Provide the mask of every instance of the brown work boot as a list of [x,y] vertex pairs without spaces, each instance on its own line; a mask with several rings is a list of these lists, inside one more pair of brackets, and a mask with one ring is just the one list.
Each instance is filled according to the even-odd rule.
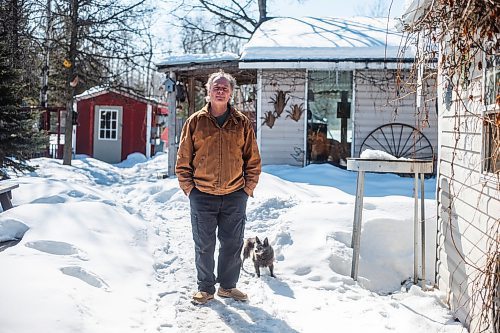
[[198,291],[192,298],[194,302],[195,302],[199,304],[204,304],[213,299],[214,297],[214,295],[206,292],[204,291]]
[[218,296],[226,298],[232,298],[239,301],[246,301],[248,300],[248,296],[244,293],[235,288],[229,289],[225,289],[221,287],[219,287],[217,294]]

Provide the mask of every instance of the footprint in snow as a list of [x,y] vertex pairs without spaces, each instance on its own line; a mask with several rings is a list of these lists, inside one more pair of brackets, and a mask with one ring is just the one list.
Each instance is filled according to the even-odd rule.
[[69,266],[60,268],[63,274],[77,278],[86,283],[94,287],[103,289],[106,291],[110,291],[110,289],[106,282],[105,282],[100,278],[96,275],[92,273],[87,271],[83,268],[78,266]]
[[341,243],[348,247],[351,247],[352,238],[352,234],[351,232],[341,231],[336,231],[327,235],[327,242],[332,242],[336,241]]
[[44,198],[40,198],[35,200],[30,203],[35,204],[53,204],[64,203],[68,200],[67,199],[65,196],[61,195],[54,195]]
[[153,199],[155,202],[160,203],[165,203],[169,201],[178,191],[177,187],[172,189],[159,191],[159,192],[154,194]]
[[68,195],[69,196],[75,198],[81,198],[85,196],[86,195],[82,192],[77,190],[72,190],[67,193]]
[[247,216],[248,221],[259,220],[265,221],[278,218],[282,214],[284,209],[291,208],[297,204],[294,200],[290,199],[278,198],[269,198],[262,202],[258,203],[254,206],[249,209]]
[[300,268],[296,269],[295,274],[301,276],[307,275],[308,274],[312,272],[310,271],[312,271],[310,267],[298,267]]
[[81,260],[88,260],[87,254],[82,250],[78,248],[71,244],[65,242],[46,240],[40,240],[38,241],[33,241],[25,243],[25,246],[43,252],[56,255],[73,255]]
[[363,205],[363,209],[368,210],[376,210],[377,208],[377,206],[373,204],[369,203],[364,203]]

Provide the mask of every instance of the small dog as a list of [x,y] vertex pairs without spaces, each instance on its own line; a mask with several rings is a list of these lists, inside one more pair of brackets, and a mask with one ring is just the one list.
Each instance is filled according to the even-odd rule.
[[275,277],[273,272],[274,268],[274,251],[272,247],[269,243],[267,236],[262,243],[259,238],[255,237],[246,239],[244,243],[242,265],[246,259],[251,257],[254,264],[255,270],[257,277],[260,277],[260,267],[268,267],[272,277]]

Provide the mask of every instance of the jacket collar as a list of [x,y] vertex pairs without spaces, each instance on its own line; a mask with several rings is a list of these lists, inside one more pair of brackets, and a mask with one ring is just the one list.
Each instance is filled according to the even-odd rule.
[[[237,111],[232,105],[228,104],[228,106],[230,110],[228,117],[230,119],[236,124],[238,123],[238,120],[241,120],[241,116],[240,115]],[[210,102],[208,102],[201,110],[200,115],[215,119],[215,117],[210,114],[209,110]]]

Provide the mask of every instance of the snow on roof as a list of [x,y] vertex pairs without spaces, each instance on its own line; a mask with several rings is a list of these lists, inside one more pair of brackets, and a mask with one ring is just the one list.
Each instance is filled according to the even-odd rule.
[[112,87],[104,85],[99,86],[95,86],[75,96],[75,100],[77,101],[95,97],[110,92],[112,92],[130,97],[136,99],[142,100],[151,103],[151,102],[157,104],[162,104],[163,102],[158,99],[154,97],[147,97],[135,91],[121,87]]
[[[308,17],[298,18],[280,17],[263,22],[253,35],[249,42],[244,45],[240,60],[245,61],[274,61],[321,60],[326,61],[334,59],[394,59],[400,56],[399,47],[402,42],[403,35],[396,28],[396,20],[384,18],[352,17],[354,18],[320,18]],[[412,54],[405,54],[405,57],[413,58]]]
[[94,86],[75,96],[75,99],[82,99],[89,98],[89,97],[100,93],[104,93],[108,91],[110,87],[106,86]]
[[403,14],[401,18],[401,26],[400,31],[406,25],[411,25],[415,21],[419,19],[425,12],[427,8],[432,2],[428,0],[411,0],[407,5]]
[[162,66],[169,66],[186,64],[197,63],[206,63],[222,61],[227,61],[238,60],[239,56],[236,54],[228,52],[219,52],[221,53],[205,54],[186,54],[172,55],[167,57],[155,64],[159,67]]

